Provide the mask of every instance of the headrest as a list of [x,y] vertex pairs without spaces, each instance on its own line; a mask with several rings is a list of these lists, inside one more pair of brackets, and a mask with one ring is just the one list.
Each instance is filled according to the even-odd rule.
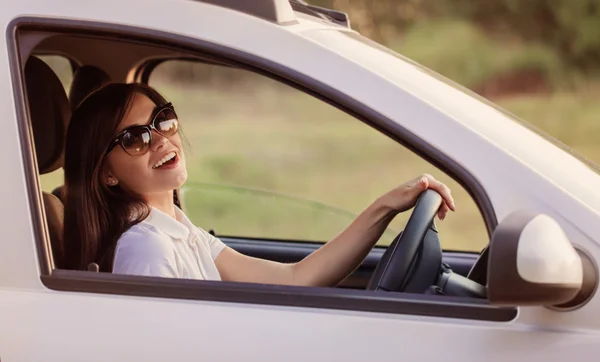
[[94,66],[86,65],[77,69],[74,75],[69,95],[72,111],[91,93],[110,81],[110,76],[102,70]]
[[65,141],[67,126],[71,116],[67,95],[59,79],[49,66],[38,58],[31,56],[27,61],[25,68],[26,91],[28,99],[34,137],[37,160],[40,174],[48,173],[62,167]]

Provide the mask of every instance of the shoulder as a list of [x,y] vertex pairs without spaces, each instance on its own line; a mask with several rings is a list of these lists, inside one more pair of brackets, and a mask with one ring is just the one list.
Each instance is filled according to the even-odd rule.
[[124,233],[122,234],[117,243],[116,250],[117,254],[129,254],[138,256],[164,256],[173,251],[174,247],[170,238],[151,225],[140,223],[133,226]]
[[119,239],[117,243],[113,265],[113,273],[153,276],[166,277],[178,277],[178,272],[174,245],[170,238],[149,225],[141,224],[137,224],[132,227],[123,234]]
[[226,246],[222,241],[202,228],[196,226],[185,214],[182,210],[177,207],[176,206],[175,211],[183,224],[199,239],[200,243],[204,245],[208,249],[213,260],[215,260],[219,254]]
[[181,221],[190,231],[195,233],[195,235],[199,237],[201,241],[206,243],[209,245],[221,243],[221,241],[213,235],[208,232],[202,228],[195,225],[187,216],[182,210],[176,207],[176,212]]
[[226,246],[221,240],[203,229],[198,227],[196,227],[197,234],[200,238],[201,242],[205,244],[209,248],[212,259],[215,260],[220,253]]
[[202,240],[203,241],[208,243],[209,244],[215,243],[217,242],[221,242],[221,240],[216,237],[202,228],[198,227],[195,227],[196,235],[198,235]]

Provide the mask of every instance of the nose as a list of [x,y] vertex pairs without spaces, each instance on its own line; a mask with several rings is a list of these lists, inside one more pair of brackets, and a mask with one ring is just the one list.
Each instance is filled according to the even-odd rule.
[[152,131],[152,151],[158,151],[165,146],[168,141],[167,138],[158,133],[154,131]]

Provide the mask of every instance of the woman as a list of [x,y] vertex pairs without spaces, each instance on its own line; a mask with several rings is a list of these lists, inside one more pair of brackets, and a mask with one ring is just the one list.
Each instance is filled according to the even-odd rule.
[[344,279],[357,267],[377,241],[395,215],[413,207],[420,193],[429,187],[438,191],[444,200],[437,216],[442,220],[449,209],[455,211],[454,203],[447,187],[429,175],[416,178],[390,191],[373,202],[340,234],[298,263],[286,264],[245,256],[226,246],[218,239],[192,224],[186,216],[173,202],[173,190],[182,186],[187,178],[185,158],[178,129],[177,116],[172,106],[153,89],[141,84],[108,84],[87,97],[74,112],[67,134],[64,169],[66,190],[64,238],[65,243],[64,262],[67,268],[84,269],[92,262],[98,263],[102,271],[138,275],[311,286],[334,286]]

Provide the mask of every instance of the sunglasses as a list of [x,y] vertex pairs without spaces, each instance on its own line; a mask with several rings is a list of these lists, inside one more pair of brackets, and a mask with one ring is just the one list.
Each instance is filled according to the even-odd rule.
[[129,127],[117,134],[110,144],[106,154],[110,153],[115,146],[120,145],[127,154],[134,156],[139,156],[148,152],[151,146],[152,138],[152,130],[166,138],[174,136],[178,131],[178,119],[173,106],[170,102],[164,105],[156,108],[154,115],[148,125],[138,125]]

